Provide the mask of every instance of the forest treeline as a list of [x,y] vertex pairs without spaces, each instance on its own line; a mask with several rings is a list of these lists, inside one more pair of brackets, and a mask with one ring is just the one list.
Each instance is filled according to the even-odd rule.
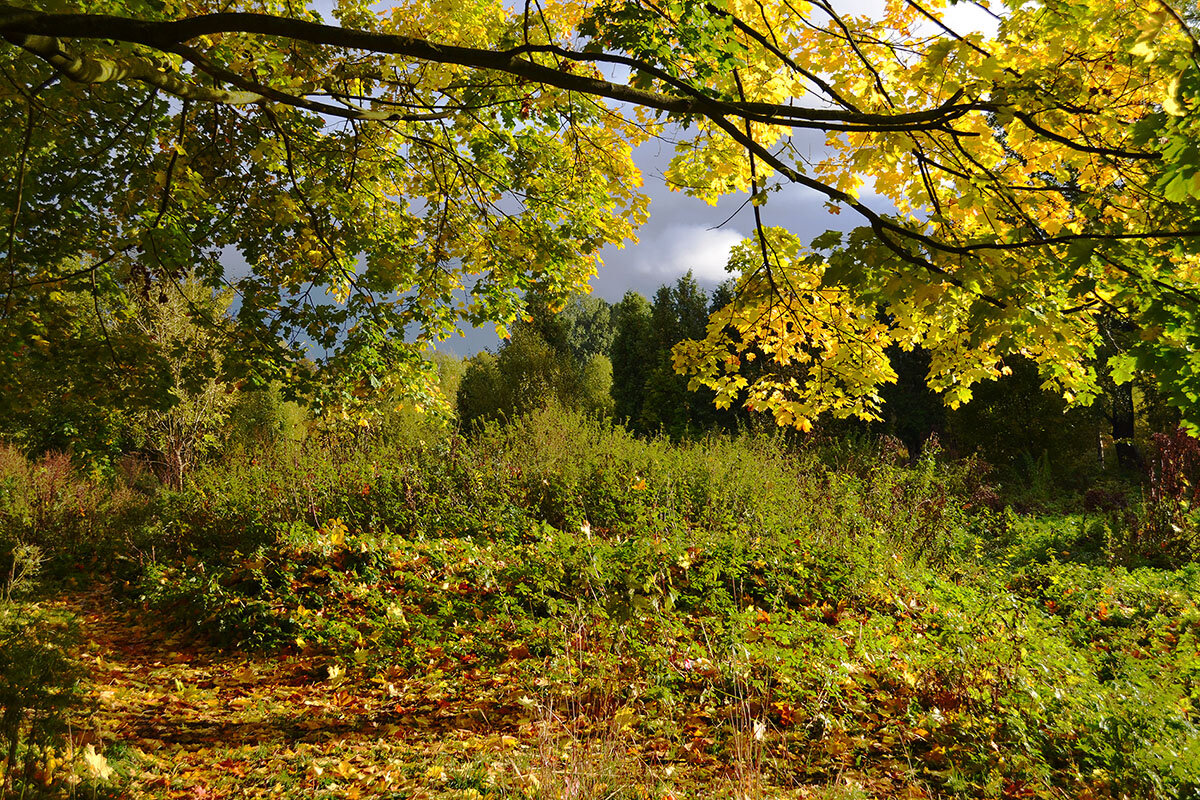
[[[280,383],[227,378],[217,338],[226,335],[232,299],[191,280],[133,300],[126,307],[94,309],[92,297],[62,293],[48,299],[43,320],[55,337],[12,343],[0,411],[0,431],[28,454],[68,450],[79,462],[102,467],[131,454],[147,461],[166,482],[176,484],[204,458],[341,427],[358,435],[385,434],[415,413],[386,385],[371,387],[331,413],[318,414],[288,400]],[[693,386],[674,369],[672,350],[680,341],[704,339],[711,313],[733,300],[734,285],[726,282],[707,292],[689,272],[648,298],[632,290],[614,304],[595,296],[574,296],[564,304],[535,290],[528,293],[526,313],[497,347],[466,358],[434,352],[440,393],[450,399],[456,423],[468,429],[490,420],[511,420],[551,402],[617,422],[636,434],[677,439],[774,425],[770,416],[737,404],[718,409],[711,389]],[[1108,391],[1089,407],[1074,407],[1044,386],[1034,362],[1009,357],[1006,378],[976,386],[974,400],[952,411],[927,385],[928,353],[893,349],[888,353],[900,379],[884,389],[882,420],[825,419],[811,435],[822,437],[890,436],[914,459],[933,436],[950,456],[976,456],[991,467],[995,482],[1049,497],[1051,488],[1084,491],[1106,481],[1138,480],[1154,469],[1156,438],[1170,437],[1179,425],[1178,413],[1159,398],[1152,383],[1102,381]],[[1109,335],[1116,353],[1126,333],[1114,325]],[[752,374],[758,363],[747,359],[741,369]],[[805,370],[797,365],[793,377],[803,383]]]
[[[771,416],[737,405],[718,409],[711,389],[694,387],[673,368],[672,350],[680,341],[704,339],[711,313],[734,300],[732,282],[705,291],[690,273],[658,289],[651,300],[631,290],[615,305],[595,296],[575,296],[557,314],[535,294],[526,317],[494,352],[485,351],[462,362],[444,358],[439,361],[445,387],[456,396],[459,420],[467,426],[486,419],[510,419],[532,410],[550,398],[581,411],[609,415],[634,433],[682,438],[773,424]],[[882,420],[826,419],[814,432],[820,437],[890,436],[914,459],[934,436],[939,448],[953,456],[978,456],[999,474],[994,477],[1046,494],[1052,484],[1084,491],[1105,478],[1136,479],[1151,469],[1160,438],[1171,435],[1179,425],[1178,413],[1164,403],[1150,381],[1135,381],[1120,385],[1105,376],[1105,394],[1090,407],[1071,407],[1062,396],[1045,388],[1034,362],[1018,357],[1007,359],[1008,376],[977,387],[972,402],[949,410],[942,396],[928,388],[929,355],[923,351],[892,348],[888,353],[899,379],[884,390]],[[1109,338],[1118,349],[1122,332],[1114,327]],[[803,367],[794,368],[796,381],[806,379]],[[742,364],[742,371],[754,372],[755,361]]]

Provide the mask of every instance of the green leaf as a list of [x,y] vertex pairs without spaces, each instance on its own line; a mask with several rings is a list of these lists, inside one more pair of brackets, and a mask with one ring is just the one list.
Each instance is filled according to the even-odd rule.
[[1134,355],[1125,353],[1116,355],[1109,359],[1108,363],[1112,371],[1111,376],[1115,383],[1122,385],[1129,382],[1132,378],[1138,361]]

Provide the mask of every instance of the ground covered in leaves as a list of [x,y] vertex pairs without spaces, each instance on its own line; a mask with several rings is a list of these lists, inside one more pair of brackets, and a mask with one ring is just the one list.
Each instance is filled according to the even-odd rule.
[[[361,670],[333,667],[327,659],[295,654],[276,657],[233,655],[171,635],[149,623],[143,614],[117,608],[102,591],[80,597],[73,609],[87,632],[84,659],[91,677],[93,710],[77,743],[95,743],[107,755],[109,792],[130,797],[197,798],[298,796],[471,798],[484,796],[651,797],[757,794],[765,776],[748,772],[762,764],[730,765],[707,752],[713,741],[703,735],[716,720],[699,718],[691,723],[692,740],[679,750],[664,740],[645,740],[635,735],[633,714],[622,709],[605,708],[607,720],[585,710],[586,697],[552,709],[512,687],[511,669],[467,679],[480,690],[467,701],[442,697],[444,686],[384,675],[365,680]],[[793,786],[787,797],[850,796],[819,785]],[[864,780],[895,791],[902,786],[857,773],[845,776],[843,787],[857,787]],[[908,787],[887,796],[928,797],[919,787]]]
[[299,655],[231,655],[192,640],[172,636],[149,622],[145,613],[119,609],[101,592],[92,592],[77,609],[87,634],[84,660],[92,677],[94,709],[88,735],[104,744],[121,793],[129,796],[202,798],[324,794],[330,796],[473,796],[471,786],[537,781],[534,773],[522,773],[512,755],[524,748],[517,719],[499,719],[487,726],[437,713],[417,716],[403,713],[402,701],[418,703],[428,698],[404,693],[391,682],[357,680],[325,660]]
[[76,619],[77,702],[63,739],[83,766],[61,766],[65,745],[29,734],[23,782],[32,795],[81,792],[113,797],[744,798],[1194,798],[1200,795],[1200,567],[1143,557],[1176,545],[1114,512],[1027,517],[988,508],[974,468],[927,457],[908,465],[877,451],[812,453],[767,438],[712,439],[692,445],[649,442],[573,417],[536,416],[474,437],[230,462],[196,476],[184,492],[159,491],[122,509],[75,506],[58,530],[109,543],[108,555],[84,563],[62,558],[40,608]]

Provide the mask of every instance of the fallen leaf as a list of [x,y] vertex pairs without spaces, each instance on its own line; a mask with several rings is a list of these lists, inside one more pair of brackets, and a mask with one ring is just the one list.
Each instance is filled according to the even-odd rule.
[[109,765],[106,758],[95,751],[94,745],[88,744],[83,752],[83,757],[89,772],[94,779],[102,781],[107,781],[111,778],[113,771]]

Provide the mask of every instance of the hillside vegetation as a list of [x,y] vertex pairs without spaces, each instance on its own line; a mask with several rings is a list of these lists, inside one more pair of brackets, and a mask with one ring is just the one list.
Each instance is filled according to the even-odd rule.
[[[418,426],[384,441],[361,436],[253,451],[199,468],[181,491],[166,489],[132,467],[108,479],[83,477],[61,456],[32,462],[7,449],[0,466],[5,592],[0,685],[12,791],[32,796],[77,792],[136,797],[501,797],[572,798],[1197,797],[1199,792],[1200,568],[1188,561],[1194,516],[1151,499],[1109,511],[1034,517],[1000,510],[977,462],[948,462],[931,449],[910,462],[894,442],[795,444],[778,435],[711,436],[691,443],[647,440],[571,412],[549,409],[466,436]],[[24,586],[40,553],[45,582]],[[39,640],[29,654],[13,644]]]

